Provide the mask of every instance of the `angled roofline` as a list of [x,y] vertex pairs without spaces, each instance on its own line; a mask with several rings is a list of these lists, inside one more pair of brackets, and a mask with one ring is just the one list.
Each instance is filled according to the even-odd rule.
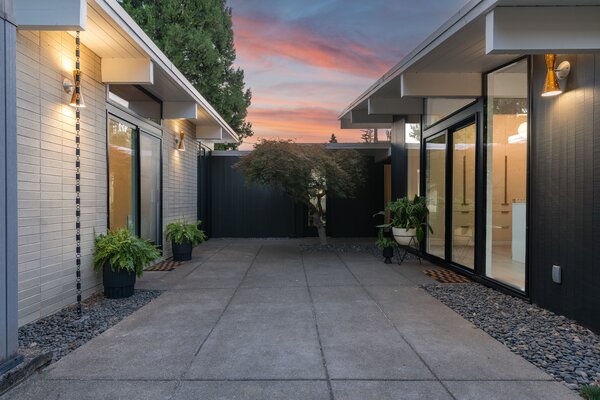
[[459,30],[475,19],[483,15],[496,6],[499,0],[472,0],[449,19],[439,28],[430,35],[398,63],[389,70],[380,78],[349,105],[344,110],[337,119],[341,119],[359,104],[364,102],[378,90],[392,80],[398,77],[412,65],[438,46],[442,42],[447,39]]
[[195,101],[208,112],[211,116],[235,141],[239,142],[240,140],[238,135],[212,106],[185,77],[161,50],[116,0],[87,0],[92,1],[111,17],[120,27],[126,30],[126,32],[136,44],[140,46],[149,56],[152,62],[156,63],[162,70],[166,72],[173,81],[185,90],[192,98]]

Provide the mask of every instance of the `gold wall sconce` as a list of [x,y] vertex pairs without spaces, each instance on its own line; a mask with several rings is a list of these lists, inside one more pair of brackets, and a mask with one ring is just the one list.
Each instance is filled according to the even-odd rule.
[[177,150],[182,152],[186,151],[185,143],[184,138],[185,140],[185,133],[184,131],[180,131],[179,136],[175,138],[177,147]]
[[[67,93],[72,94],[71,99],[69,105],[75,107],[86,108],[82,92],[81,81],[82,71],[75,69],[73,72],[73,82],[66,78],[63,81],[63,90]],[[79,104],[76,102],[79,97]]]
[[571,67],[569,61],[563,61],[556,69],[556,54],[548,54],[545,56],[547,68],[547,73],[543,91],[542,94],[543,97],[550,97],[559,95],[564,92],[560,85],[560,81],[565,81],[569,74]]

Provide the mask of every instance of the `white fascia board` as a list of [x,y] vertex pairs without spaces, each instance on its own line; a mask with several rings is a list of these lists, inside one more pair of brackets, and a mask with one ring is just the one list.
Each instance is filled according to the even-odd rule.
[[352,124],[372,123],[377,124],[383,123],[385,124],[387,123],[391,124],[393,120],[393,115],[369,115],[368,110],[364,109],[359,110],[352,110],[350,113],[350,120]]
[[185,119],[196,120],[198,117],[197,107],[197,103],[193,102],[163,102],[163,119]]
[[399,76],[415,63],[420,60],[445,41],[467,25],[471,24],[475,20],[486,14],[496,6],[499,0],[472,0],[425,40],[373,84],[348,106],[340,115],[339,120],[345,114],[367,99],[372,96],[380,89]]
[[562,6],[556,7],[547,6],[543,7],[498,7],[486,14],[486,54],[508,54],[587,53],[600,51],[600,6]]
[[216,125],[196,125],[196,140],[203,140],[218,141],[223,139],[223,127]]
[[93,0],[107,15],[125,31],[132,40],[142,48],[158,68],[164,70],[175,83],[186,90],[189,95],[204,109],[209,113],[215,122],[228,132],[230,136],[234,137],[236,141],[240,140],[235,132],[220,115],[183,75],[137,24],[121,6],[116,0]]
[[465,98],[480,97],[482,94],[482,79],[481,74],[477,73],[404,73],[401,77],[401,93],[402,97],[440,97]]
[[87,0],[18,0],[14,2],[14,12],[15,22],[19,30],[71,31],[85,31],[87,22]]
[[347,129],[389,129],[393,126],[391,122],[387,123],[354,123],[349,119],[340,119],[340,129],[344,130]]
[[388,115],[398,115],[419,114],[423,113],[423,98],[387,98],[373,97],[368,99],[368,115],[377,115],[381,114]]
[[140,58],[103,58],[101,61],[101,78],[103,83],[116,84],[143,85],[143,84],[150,85],[154,84],[154,72],[153,63],[150,59]]

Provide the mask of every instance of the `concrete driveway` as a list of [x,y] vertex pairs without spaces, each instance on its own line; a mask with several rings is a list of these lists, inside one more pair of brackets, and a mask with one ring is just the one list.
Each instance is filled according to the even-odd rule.
[[161,297],[6,395],[2,399],[253,399],[337,399],[341,400],[396,399],[578,399],[575,394],[434,299],[417,286],[428,280],[417,263],[389,267],[369,254],[326,251],[302,251],[298,240],[212,240],[196,249],[194,261],[174,271],[147,273],[137,286],[167,290]]

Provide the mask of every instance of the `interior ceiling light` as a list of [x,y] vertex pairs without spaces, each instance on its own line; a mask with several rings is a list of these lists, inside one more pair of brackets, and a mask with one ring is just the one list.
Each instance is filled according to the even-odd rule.
[[559,81],[566,79],[570,72],[570,64],[568,61],[564,61],[555,69],[556,59],[556,54],[548,54],[545,56],[547,68],[547,73],[544,88],[542,95],[544,97],[549,97],[558,95],[564,92],[561,88]]

